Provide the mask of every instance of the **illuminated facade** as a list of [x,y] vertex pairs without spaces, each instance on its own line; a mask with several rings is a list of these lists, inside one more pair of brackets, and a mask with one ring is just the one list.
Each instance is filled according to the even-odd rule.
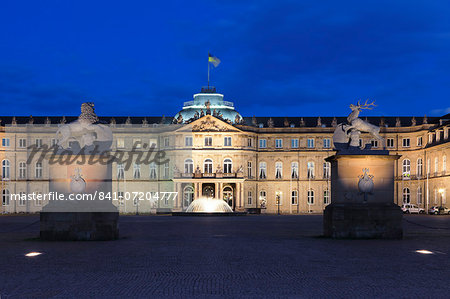
[[[112,151],[123,151],[130,155],[134,144],[155,144],[156,148],[165,152],[170,161],[161,165],[132,163],[128,168],[116,163],[112,166],[113,190],[118,196],[114,202],[122,213],[150,213],[185,210],[191,201],[202,196],[224,199],[235,211],[254,210],[269,213],[295,214],[302,213],[321,213],[330,200],[330,166],[324,159],[334,154],[332,136],[337,124],[345,121],[346,117],[242,117],[234,108],[233,103],[224,101],[223,95],[216,93],[214,89],[205,89],[194,96],[194,100],[184,104],[183,109],[172,118],[156,117],[99,117],[102,121],[110,124],[114,137]],[[450,115],[438,117],[367,117],[368,121],[381,127],[381,133],[391,154],[402,155],[396,164],[395,202],[400,205],[404,202],[418,205],[426,209],[434,205],[446,205],[450,186],[450,173],[447,160],[450,156],[449,132],[450,128]],[[11,200],[11,195],[31,192],[48,193],[48,167],[46,160],[40,163],[35,160],[27,163],[30,145],[53,145],[56,141],[55,132],[58,124],[72,121],[77,117],[0,117],[2,128],[1,160],[2,166],[2,204],[0,211],[9,213],[38,212],[46,202]],[[159,195],[159,200],[125,200],[126,194],[131,192],[141,192]],[[373,149],[381,149],[380,145],[368,135],[362,134],[363,144],[371,143]],[[162,198],[162,192],[178,192],[178,197]],[[134,151],[146,151],[139,146]]]

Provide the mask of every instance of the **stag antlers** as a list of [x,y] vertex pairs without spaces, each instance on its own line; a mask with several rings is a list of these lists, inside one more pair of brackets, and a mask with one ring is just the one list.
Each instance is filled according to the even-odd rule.
[[372,110],[374,106],[375,107],[377,106],[373,103],[375,103],[375,99],[372,103],[366,103],[368,102],[368,98],[362,106],[360,103],[361,100],[358,101],[357,108],[362,109]]

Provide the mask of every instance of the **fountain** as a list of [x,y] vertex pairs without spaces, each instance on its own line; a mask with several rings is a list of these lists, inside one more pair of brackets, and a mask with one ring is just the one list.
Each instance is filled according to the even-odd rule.
[[223,200],[214,198],[206,197],[202,197],[193,201],[188,207],[185,212],[173,212],[172,215],[175,216],[240,216],[248,214],[243,212],[233,212],[232,208]]

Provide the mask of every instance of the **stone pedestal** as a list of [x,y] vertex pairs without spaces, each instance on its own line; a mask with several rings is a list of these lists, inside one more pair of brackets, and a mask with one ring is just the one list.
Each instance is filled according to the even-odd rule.
[[[111,197],[112,185],[111,175],[112,175],[111,163],[92,163],[91,155],[74,155],[65,156],[70,163],[57,163],[49,165],[49,191],[58,194],[64,195],[64,199],[74,198],[70,200],[51,200],[42,210],[40,216],[40,239],[45,240],[112,240],[117,239],[119,234],[118,221],[119,214],[117,209],[108,198],[108,193]],[[74,178],[78,172],[82,178]],[[83,188],[74,192],[73,188]]]
[[[324,236],[335,238],[372,238],[395,239],[402,238],[402,211],[394,202],[394,169],[395,161],[400,157],[396,155],[390,155],[383,151],[374,151],[360,150],[347,153],[339,153],[325,160],[331,162],[332,175],[331,180],[331,193],[332,203],[324,210]],[[361,190],[360,180],[367,180],[372,187],[368,193]],[[364,177],[364,168],[369,176]]]

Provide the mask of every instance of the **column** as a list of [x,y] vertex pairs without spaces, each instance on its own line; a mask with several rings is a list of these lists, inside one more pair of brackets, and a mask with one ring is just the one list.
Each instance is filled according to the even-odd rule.
[[219,184],[219,189],[218,196],[219,194],[218,198],[220,199],[223,199],[223,184],[221,181]]
[[218,199],[220,198],[219,196],[219,192],[218,183],[216,182],[213,184],[215,185],[214,194],[214,198]]
[[239,206],[244,207],[245,205],[245,200],[244,187],[243,183],[240,183],[241,197],[241,205]]

